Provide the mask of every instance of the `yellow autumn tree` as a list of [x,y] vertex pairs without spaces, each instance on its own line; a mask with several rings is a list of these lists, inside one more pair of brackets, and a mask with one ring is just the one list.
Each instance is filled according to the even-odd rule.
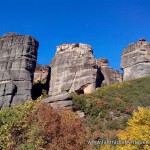
[[119,140],[123,142],[132,142],[130,143],[123,144],[118,146],[120,150],[150,150],[150,109],[148,108],[139,107],[137,112],[134,112],[133,115],[132,119],[129,120],[127,124],[127,128],[123,131],[120,131],[118,135]]

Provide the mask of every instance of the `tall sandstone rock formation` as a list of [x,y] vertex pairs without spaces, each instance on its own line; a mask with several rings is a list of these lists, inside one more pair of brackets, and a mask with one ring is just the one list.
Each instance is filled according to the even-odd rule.
[[107,85],[118,82],[122,82],[122,74],[117,70],[115,70],[109,67],[109,61],[105,58],[101,58],[97,60],[97,64],[99,69],[100,69],[102,78],[103,79],[102,83],[105,85]]
[[29,36],[24,36],[13,33],[8,33],[10,34],[5,34],[4,36],[0,37],[0,109],[3,108],[18,104],[19,103],[23,103],[27,100],[31,99],[31,94],[33,77],[33,73],[35,69],[37,56],[38,43],[33,37]]
[[93,51],[91,46],[84,44],[78,43],[76,44],[64,44],[57,47],[57,50],[55,56],[52,61],[50,65],[51,69],[51,76],[49,92],[50,97],[44,100],[45,102],[49,102],[54,108],[59,107],[66,107],[70,108],[72,104],[72,101],[70,95],[69,97],[69,93],[74,92],[75,92],[79,94],[84,93],[91,93],[96,88],[97,68],[96,61],[93,55]]
[[145,39],[141,39],[136,43],[132,43],[126,48],[124,50],[121,57],[121,68],[122,68],[124,72],[123,78],[124,82],[126,80],[131,80],[137,78],[143,77],[149,75],[150,75],[150,43],[148,43]]

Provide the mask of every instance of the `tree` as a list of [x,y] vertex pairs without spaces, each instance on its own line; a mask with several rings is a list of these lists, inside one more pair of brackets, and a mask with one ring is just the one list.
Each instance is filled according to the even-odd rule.
[[86,145],[86,132],[85,127],[83,124],[83,120],[75,113],[71,111],[67,110],[54,110],[49,104],[43,103],[38,107],[38,108],[36,112],[32,113],[28,118],[28,126],[30,126],[27,135],[27,141],[21,146],[23,150],[27,149],[28,146],[32,147],[33,150],[37,147],[42,150],[42,148],[46,150],[52,149],[55,150],[73,150],[82,149],[87,146]]
[[128,141],[132,142],[132,144],[120,145],[120,150],[150,150],[150,110],[149,108],[145,108],[139,107],[137,112],[134,112],[133,114],[133,118],[128,121],[127,125],[128,125],[126,129],[124,131],[120,131],[118,135],[120,141],[121,139],[122,143],[124,141]]
[[27,101],[24,105],[20,105],[22,104],[9,108],[5,108],[7,109],[0,110],[0,149],[11,149],[11,150],[15,147],[19,145],[24,141],[26,140],[24,134],[25,134],[28,127],[27,124],[27,120],[28,116],[32,113],[37,110],[39,103],[40,105],[40,99],[35,102],[33,101]]
[[0,110],[0,149],[13,150],[25,150],[29,149],[30,150],[34,149],[43,150],[52,150],[50,149],[57,150],[74,150],[87,148],[86,139],[87,141],[86,132],[86,128],[83,123],[83,120],[75,113],[71,111],[67,110],[54,110],[49,104],[45,103],[41,103],[41,101],[28,101],[23,105],[15,106],[11,108],[7,108],[3,110]]

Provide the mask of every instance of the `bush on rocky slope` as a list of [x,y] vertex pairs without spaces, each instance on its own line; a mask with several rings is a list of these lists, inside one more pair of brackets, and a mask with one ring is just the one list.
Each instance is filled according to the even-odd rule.
[[24,105],[20,105],[5,109],[0,111],[0,149],[9,150],[9,149],[22,150],[32,149],[45,150],[49,149],[56,150],[72,150],[83,149],[87,147],[86,141],[87,137],[86,130],[85,126],[83,124],[83,120],[75,113],[68,110],[59,110],[57,111],[52,109],[52,108],[49,104],[43,103],[39,101],[27,101]]
[[145,106],[150,106],[150,77],[144,77],[146,78],[135,79],[137,80],[128,81],[120,83],[111,84],[111,85],[99,88],[94,92],[91,94],[85,94],[80,95],[72,94],[73,98],[74,110],[78,110],[83,111],[86,115],[86,123],[90,128],[93,135],[96,133],[100,136],[95,137],[101,139],[116,139],[117,130],[125,128],[127,120],[132,117],[132,112],[138,108],[138,106],[147,107]]

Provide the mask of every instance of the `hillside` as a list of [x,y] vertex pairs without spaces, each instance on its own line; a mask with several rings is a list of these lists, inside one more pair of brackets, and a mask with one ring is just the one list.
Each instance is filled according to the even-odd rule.
[[[43,96],[34,101],[28,101],[23,105],[17,105],[13,107],[7,108],[0,110],[0,148],[5,150],[10,149],[22,150],[39,148],[45,150],[75,150],[82,149],[93,150],[103,150],[105,149],[110,150],[114,149],[119,150],[122,148],[130,146],[132,147],[134,145],[118,145],[102,144],[100,145],[90,144],[90,142],[95,141],[110,141],[123,140],[121,141],[130,140],[134,140],[149,141],[149,115],[150,117],[149,109],[145,110],[145,108],[140,108],[138,113],[132,111],[137,110],[138,106],[143,106],[145,107],[150,106],[150,93],[149,89],[150,83],[150,77],[146,77],[139,79],[118,83],[113,84],[96,89],[97,90],[90,94],[85,94],[77,95],[72,93],[73,99],[73,107],[74,111],[84,111],[85,117],[81,119],[77,113],[66,109],[53,109],[49,104],[41,102],[43,98]],[[145,146],[146,148],[148,145],[136,145],[137,149],[140,150]],[[138,132],[132,132],[135,125]],[[127,121],[132,122],[132,126],[127,125]],[[133,115],[132,119],[128,120],[132,115]],[[144,130],[144,137],[142,136]],[[121,132],[120,129],[124,129]]]
[[142,78],[141,78],[129,81],[127,81],[120,83],[111,84],[111,85],[98,88],[93,93],[89,94],[84,94],[80,95],[72,94],[73,98],[74,111],[75,110],[83,111],[85,114],[85,121],[86,123],[90,128],[92,134],[95,139],[103,138],[115,139],[116,137],[117,130],[125,128],[127,120],[132,116],[132,112],[136,110],[139,106],[150,106],[150,76]]
[[[135,43],[129,44],[123,51],[121,55],[121,68],[124,72],[122,75],[119,71],[115,70],[109,66],[109,60],[105,58],[95,58],[94,53],[93,47],[87,44],[83,43],[68,43],[62,44],[56,47],[56,52],[52,60],[49,65],[40,65],[36,64],[37,60],[39,43],[34,37],[27,35],[22,35],[14,33],[8,33],[0,37],[0,54],[1,59],[0,64],[0,92],[0,109],[2,109],[16,105],[20,103],[23,104],[30,99],[36,99],[42,95],[47,95],[43,101],[48,103],[54,108],[63,108],[72,109],[72,99],[70,96],[70,92],[76,93],[79,95],[92,93],[97,88],[103,85],[107,85],[146,76],[150,74],[149,70],[150,62],[149,52],[150,48],[150,43],[144,39],[141,39]],[[122,111],[132,112],[132,108],[125,108],[124,104],[119,98],[117,94],[115,101],[120,104],[118,109]],[[113,103],[109,102],[108,106],[105,100],[105,107],[111,108],[114,104],[113,99],[112,101]],[[102,111],[100,115],[105,115],[105,112]],[[145,99],[142,103],[147,103]],[[102,105],[100,100],[99,105]],[[107,100],[107,97],[103,98]],[[131,98],[127,98],[127,102],[128,100]]]
[[[97,140],[101,139],[114,140],[119,138],[120,129],[124,130],[127,125],[127,121],[132,117],[133,112],[137,110],[138,106],[146,107],[150,105],[149,99],[150,95],[149,87],[150,77],[144,77],[150,75],[149,69],[150,63],[149,51],[150,49],[150,43],[143,39],[133,44],[133,43],[123,50],[121,57],[121,69],[123,70],[123,74],[119,73],[119,71],[112,69],[109,65],[109,61],[105,58],[100,58],[96,59],[94,55],[92,46],[82,43],[68,43],[57,46],[55,55],[52,60],[49,66],[40,65],[36,64],[38,51],[39,42],[31,36],[25,35],[21,35],[14,33],[8,33],[1,37],[0,38],[0,54],[1,59],[0,64],[0,110],[0,136],[0,149],[23,149],[34,149],[39,146],[46,149],[60,145],[55,150],[68,149],[77,150],[87,146],[87,140]],[[37,140],[38,134],[41,135],[40,142],[38,138]],[[146,118],[143,113],[144,111],[142,111],[143,118]],[[150,129],[148,127],[146,131],[143,135]],[[66,110],[66,115],[62,115]],[[55,125],[57,127],[52,130],[52,129]],[[81,135],[82,143],[79,137]],[[126,140],[128,138],[120,137]],[[146,78],[136,79],[140,77]],[[40,102],[36,100],[40,98]],[[145,112],[150,112],[147,109]],[[52,116],[59,116],[57,118]]]

